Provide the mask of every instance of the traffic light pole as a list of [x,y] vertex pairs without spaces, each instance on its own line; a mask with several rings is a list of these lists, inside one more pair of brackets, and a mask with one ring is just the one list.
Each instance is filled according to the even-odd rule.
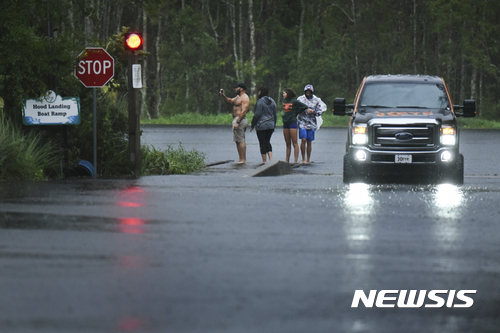
[[129,164],[130,170],[134,176],[139,177],[141,174],[141,168],[142,160],[140,142],[140,115],[138,93],[137,89],[133,88],[133,65],[138,63],[138,56],[134,51],[128,54],[128,106],[129,128]]

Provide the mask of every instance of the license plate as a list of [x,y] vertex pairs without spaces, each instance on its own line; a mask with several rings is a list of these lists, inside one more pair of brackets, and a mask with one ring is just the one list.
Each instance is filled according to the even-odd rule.
[[412,163],[412,155],[395,155],[395,163]]

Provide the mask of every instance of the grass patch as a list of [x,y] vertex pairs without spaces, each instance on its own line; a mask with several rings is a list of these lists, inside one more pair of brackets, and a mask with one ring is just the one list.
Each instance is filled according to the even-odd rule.
[[[141,119],[142,124],[176,125],[230,125],[232,121],[232,115],[227,113],[218,115],[204,115],[193,113],[184,113],[175,115],[163,117],[156,119]],[[470,129],[500,129],[500,121],[489,120],[482,118],[468,118],[458,117],[459,128]],[[321,114],[324,121],[322,127],[347,127],[349,122],[350,117],[346,116],[334,116],[330,109]],[[283,112],[278,112],[277,126],[282,126],[282,116]],[[253,116],[253,112],[248,113],[248,119],[250,123]]]
[[146,124],[173,125],[226,125],[231,124],[232,120],[232,114],[208,115],[204,115],[196,113],[184,113],[180,114],[176,114],[174,115],[161,117],[157,119],[141,119],[141,123]]
[[185,149],[180,142],[178,148],[173,148],[170,144],[165,151],[158,150],[153,146],[142,146],[142,175],[158,175],[183,174],[200,171],[205,167],[206,154],[193,149],[190,151],[185,150]]
[[[170,116],[166,116],[156,119],[141,119],[142,124],[173,125],[231,125],[233,119],[231,114],[227,113],[218,115],[203,115],[195,113],[184,113]],[[323,127],[347,127],[349,121],[349,117],[344,117],[334,116],[331,111],[325,111],[322,116],[323,120]],[[277,126],[282,126],[282,119],[283,111],[278,112]],[[250,123],[253,116],[253,111],[246,115]]]
[[500,129],[500,122],[498,121],[489,120],[482,118],[466,118],[460,117],[459,116],[458,121],[459,128],[466,129]]

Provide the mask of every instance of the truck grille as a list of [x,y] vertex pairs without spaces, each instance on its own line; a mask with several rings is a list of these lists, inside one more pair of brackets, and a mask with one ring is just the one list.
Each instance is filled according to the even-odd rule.
[[434,124],[415,124],[410,126],[392,125],[383,125],[377,124],[373,126],[373,144],[375,147],[386,148],[394,147],[395,148],[406,148],[404,147],[423,148],[431,147],[435,145],[435,139],[437,136],[435,129],[436,128]]

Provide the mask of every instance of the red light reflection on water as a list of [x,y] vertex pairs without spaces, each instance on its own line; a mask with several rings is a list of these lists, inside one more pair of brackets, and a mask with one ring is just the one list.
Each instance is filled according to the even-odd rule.
[[120,231],[124,233],[133,234],[139,234],[144,233],[142,226],[147,223],[146,222],[146,221],[140,218],[118,218],[119,226]]
[[121,190],[117,193],[119,198],[124,200],[119,200],[117,203],[118,206],[125,207],[140,207],[144,206],[144,198],[146,193],[144,189],[136,186],[132,186]]
[[118,204],[116,205],[123,207],[139,207],[143,206],[143,204],[134,202],[120,201],[116,203]]
[[141,193],[145,193],[145,190],[142,188],[138,186],[131,186],[121,190],[120,192],[126,194]]
[[[116,204],[117,206],[127,208],[138,208],[146,206],[144,203],[146,192],[143,188],[136,186],[132,186],[118,191],[118,195],[119,199]],[[146,224],[146,220],[138,217],[123,217],[117,219],[119,223],[119,230],[124,233],[131,234],[140,234],[144,232],[143,226]],[[130,215],[130,211],[127,210],[127,215]]]
[[[139,217],[141,212],[140,208],[145,206],[146,191],[140,187],[132,186],[119,191],[118,190],[116,206],[118,206],[119,212],[123,212],[124,217],[117,218],[118,226],[120,232],[128,234],[141,234],[145,232],[144,228],[147,220]],[[135,316],[128,315],[120,319],[117,323],[117,329],[121,332],[143,332],[148,330],[152,327],[142,319]],[[137,255],[128,255],[126,256],[119,257],[119,263],[121,267],[132,269],[136,269],[145,265],[143,256]]]
[[122,319],[121,319],[118,324],[119,330],[125,332],[134,332],[141,331],[146,328],[145,327],[144,321],[139,318],[133,317],[126,317]]
[[138,255],[128,255],[126,256],[122,256],[118,257],[118,264],[120,267],[129,268],[136,268],[145,267],[147,264],[142,256]]

